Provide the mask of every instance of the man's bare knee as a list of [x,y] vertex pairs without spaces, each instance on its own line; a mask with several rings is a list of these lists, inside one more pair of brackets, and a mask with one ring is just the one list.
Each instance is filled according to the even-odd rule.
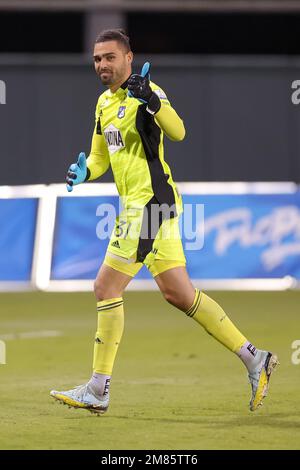
[[123,293],[123,289],[116,289],[115,286],[109,285],[105,282],[105,280],[100,278],[100,279],[97,278],[94,283],[94,291],[97,301],[100,301],[108,299],[117,297],[121,297]]
[[189,296],[187,296],[185,292],[182,292],[167,288],[169,289],[165,289],[162,293],[166,301],[177,308],[184,312],[188,310],[190,307],[192,303],[192,301]]
[[185,267],[179,266],[161,273],[155,277],[156,282],[160,289],[164,297],[168,302],[182,311],[186,312],[190,308],[193,303],[195,296],[195,290],[188,275]]
[[97,300],[98,301],[105,300],[105,289],[102,283],[99,279],[96,279],[94,283],[94,293]]
[[94,283],[94,291],[97,301],[100,301],[113,298],[122,297],[124,290],[131,279],[131,277],[115,270],[108,266],[102,265],[100,269],[96,279]]
[[177,307],[178,304],[180,304],[180,295],[174,291],[169,289],[166,290],[162,292],[164,297],[166,301],[176,307]]
[[124,291],[120,290],[116,290],[113,286],[105,286],[105,284],[100,281],[96,280],[94,284],[94,293],[97,300],[98,301],[106,300],[109,299],[113,298],[122,297]]

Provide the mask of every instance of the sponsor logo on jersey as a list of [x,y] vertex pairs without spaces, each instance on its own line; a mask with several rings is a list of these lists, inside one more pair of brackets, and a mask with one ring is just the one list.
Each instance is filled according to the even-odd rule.
[[104,134],[108,148],[110,154],[113,154],[121,149],[125,147],[121,132],[121,131],[112,124],[110,125],[104,130]]
[[117,116],[118,116],[119,119],[123,118],[125,115],[126,106],[120,106],[118,112]]
[[158,95],[157,96],[161,99],[167,99],[167,97],[165,93],[160,89],[156,89],[155,91],[154,89],[154,93]]
[[120,248],[120,245],[118,240],[116,240],[116,241],[112,243],[112,246],[119,248]]

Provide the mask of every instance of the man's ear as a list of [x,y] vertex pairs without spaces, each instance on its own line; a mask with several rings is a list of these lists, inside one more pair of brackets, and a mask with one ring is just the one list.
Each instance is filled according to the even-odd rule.
[[133,61],[133,55],[132,51],[129,51],[127,54],[128,65],[129,63],[130,65]]

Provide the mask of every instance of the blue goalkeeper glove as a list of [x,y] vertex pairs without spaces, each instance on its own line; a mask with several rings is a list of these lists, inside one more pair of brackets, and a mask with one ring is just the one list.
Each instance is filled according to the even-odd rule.
[[81,183],[85,181],[87,174],[87,170],[86,157],[84,152],[81,152],[78,157],[77,163],[72,164],[69,168],[66,179],[67,187],[68,192],[71,192],[73,190],[73,186]]
[[147,110],[150,114],[154,114],[158,112],[161,106],[161,103],[159,98],[152,90],[150,86],[150,63],[146,62],[143,66],[140,74],[135,74],[131,75],[128,81],[128,96],[138,99],[141,102],[147,104]]

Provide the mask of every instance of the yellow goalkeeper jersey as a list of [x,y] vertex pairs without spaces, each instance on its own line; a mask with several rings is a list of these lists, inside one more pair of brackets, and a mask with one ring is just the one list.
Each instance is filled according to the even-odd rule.
[[127,81],[113,94],[109,89],[100,95],[96,108],[96,122],[92,142],[91,152],[87,160],[88,174],[88,180],[92,180],[101,176],[111,165],[115,182],[125,208],[145,206],[154,196],[160,204],[165,204],[176,207],[177,214],[182,213],[182,203],[172,176],[170,168],[164,159],[164,148],[163,141],[165,133],[171,140],[182,140],[185,133],[183,123],[171,105],[162,89],[152,82],[149,83],[151,87],[161,100],[161,108],[154,116],[147,111],[147,105],[134,98],[128,97],[127,90]]

